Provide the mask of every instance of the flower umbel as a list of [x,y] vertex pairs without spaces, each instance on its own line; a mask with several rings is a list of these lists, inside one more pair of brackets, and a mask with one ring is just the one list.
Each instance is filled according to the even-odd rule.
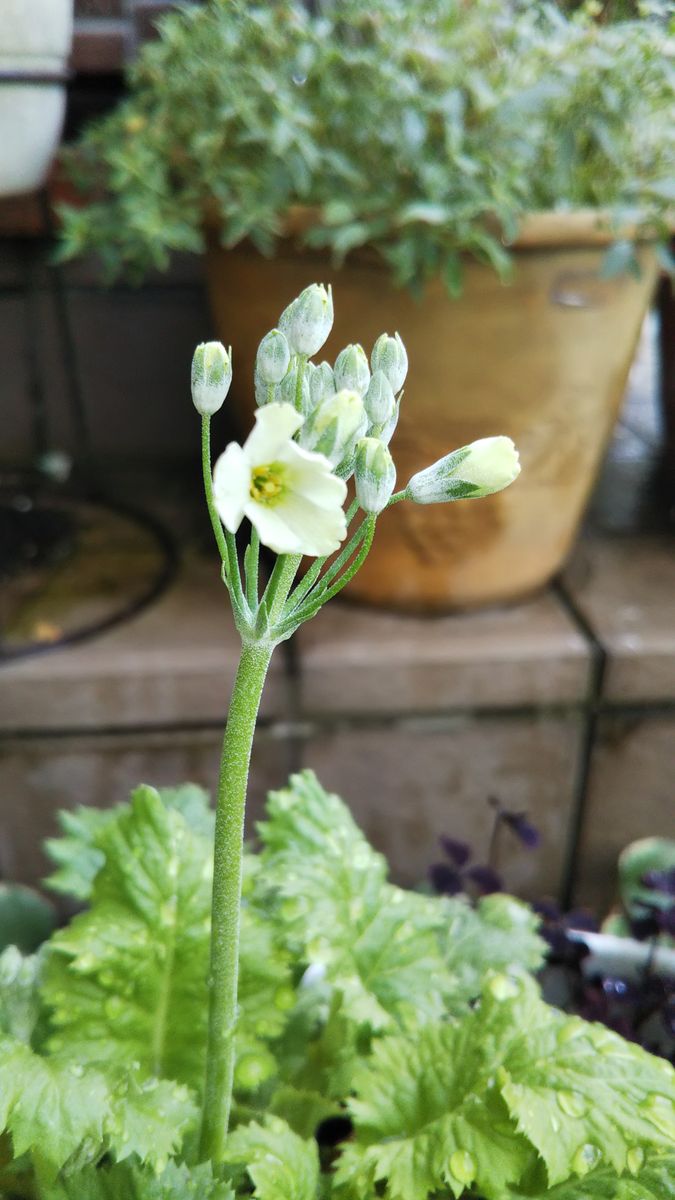
[[516,479],[520,472],[519,456],[513,441],[506,436],[495,436],[478,440],[465,447],[452,452],[412,477],[407,485],[406,494],[417,503],[426,504],[486,496],[504,489]]
[[242,447],[231,442],[216,462],[213,475],[214,500],[219,514],[226,528],[234,534],[245,515],[259,533],[260,541],[278,554],[300,553],[312,556],[327,555],[337,550],[346,533],[346,518],[342,507],[346,494],[346,484],[331,473],[331,465],[323,455],[304,450],[293,441],[293,435],[303,423],[303,417],[289,404],[273,403],[257,410],[255,427]]

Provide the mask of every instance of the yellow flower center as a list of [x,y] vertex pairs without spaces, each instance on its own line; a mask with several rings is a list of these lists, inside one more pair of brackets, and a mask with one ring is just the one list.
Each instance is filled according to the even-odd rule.
[[252,469],[250,487],[250,497],[259,504],[274,505],[279,499],[285,489],[285,479],[286,471],[285,464],[278,462],[257,466]]

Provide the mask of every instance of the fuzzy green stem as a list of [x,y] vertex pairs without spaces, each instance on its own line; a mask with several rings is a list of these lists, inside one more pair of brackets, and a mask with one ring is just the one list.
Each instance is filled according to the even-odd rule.
[[260,540],[257,529],[253,527],[251,533],[251,539],[245,555],[244,564],[245,568],[246,596],[247,602],[252,613],[256,611],[258,604],[259,553],[260,549]]
[[235,1057],[235,1035],[237,1004],[244,819],[249,766],[256,721],[264,683],[273,648],[269,642],[244,643],[233,688],[223,745],[218,787],[215,834],[206,1080],[200,1140],[200,1160],[222,1161],[231,1105]]
[[210,437],[210,416],[203,414],[201,447],[202,451],[202,470],[206,502],[215,538],[225,569],[227,585],[230,589],[235,610],[241,612],[245,611],[245,605],[235,538],[229,531],[225,531],[216,508],[213,490]]

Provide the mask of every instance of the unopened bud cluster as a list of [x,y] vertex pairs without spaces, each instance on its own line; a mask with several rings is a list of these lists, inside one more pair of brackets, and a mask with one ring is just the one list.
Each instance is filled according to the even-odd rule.
[[[397,425],[403,389],[408,369],[408,357],[399,333],[379,335],[369,359],[361,345],[352,343],[340,351],[334,363],[309,361],[324,345],[333,327],[333,301],[330,287],[313,283],[288,305],[279,318],[278,326],[266,334],[257,349],[254,377],[257,406],[279,403],[291,405],[304,418],[293,437],[305,451],[324,456],[335,474],[346,480],[354,475],[357,501],[364,512],[375,516],[389,504],[395,486],[396,468],[388,447]],[[499,491],[515,480],[521,468],[513,441],[506,437],[487,437],[448,454],[429,467],[416,473],[396,499],[406,498],[424,504],[480,497]],[[192,365],[192,392],[195,405],[202,414],[211,416],[224,403],[232,377],[231,356],[220,343],[212,342],[198,346]]]

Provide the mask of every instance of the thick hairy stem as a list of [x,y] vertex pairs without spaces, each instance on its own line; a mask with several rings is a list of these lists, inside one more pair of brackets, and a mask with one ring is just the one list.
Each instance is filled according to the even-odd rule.
[[223,745],[217,798],[214,861],[206,1080],[200,1140],[200,1160],[222,1161],[232,1098],[235,1051],[244,821],[249,765],[257,715],[265,679],[273,648],[270,643],[261,642],[244,644],[233,689]]

